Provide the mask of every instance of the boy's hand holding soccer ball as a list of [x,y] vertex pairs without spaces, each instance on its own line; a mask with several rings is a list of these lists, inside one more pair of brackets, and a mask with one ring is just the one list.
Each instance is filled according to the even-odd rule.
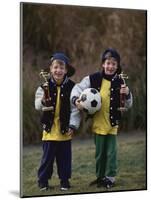
[[75,102],[76,107],[80,110],[83,110],[83,107],[80,102],[81,100],[79,97]]

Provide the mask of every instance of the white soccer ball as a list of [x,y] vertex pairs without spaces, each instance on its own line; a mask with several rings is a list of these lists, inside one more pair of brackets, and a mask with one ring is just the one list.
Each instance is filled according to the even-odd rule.
[[84,109],[83,110],[87,112],[89,114],[93,114],[99,110],[100,110],[101,106],[101,97],[99,92],[94,88],[88,88],[86,89],[81,93],[80,98],[80,103]]

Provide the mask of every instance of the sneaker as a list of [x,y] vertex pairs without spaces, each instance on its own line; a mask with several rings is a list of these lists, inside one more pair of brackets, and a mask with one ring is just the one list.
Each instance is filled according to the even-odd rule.
[[98,186],[102,179],[101,178],[97,178],[97,179],[93,181],[88,185],[90,186],[97,185]]
[[103,179],[103,186],[107,188],[108,189],[109,189],[113,187],[115,183],[110,180],[110,179],[106,177],[104,178]]
[[42,183],[38,182],[38,185],[40,189],[40,191],[45,191],[49,189],[49,187],[48,183]]
[[40,191],[46,191],[50,188],[47,186],[42,186],[41,188],[40,186]]
[[60,190],[65,191],[66,191],[70,188],[70,184],[68,180],[66,181],[62,181],[61,179],[60,186]]
[[98,188],[104,186],[104,184],[103,177],[102,180],[101,178],[97,184],[97,186]]

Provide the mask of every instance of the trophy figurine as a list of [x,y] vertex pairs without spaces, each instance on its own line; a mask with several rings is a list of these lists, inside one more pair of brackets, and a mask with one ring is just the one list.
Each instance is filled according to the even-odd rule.
[[[127,108],[125,106],[125,100],[126,96],[125,93],[120,93],[120,107],[117,109],[122,112],[123,112],[127,110]],[[119,73],[119,77],[123,80],[123,85],[122,83],[121,88],[124,87],[122,88],[126,87],[126,84],[125,79],[129,79],[128,78],[127,74],[124,74],[123,71],[120,75]]]
[[42,111],[52,111],[54,109],[53,106],[49,106],[51,105],[51,100],[49,92],[48,77],[49,79],[50,74],[46,72],[43,70],[41,70],[40,74],[39,74],[42,79],[43,77],[44,83],[42,83],[42,87],[44,91],[44,99],[45,105],[42,109]]

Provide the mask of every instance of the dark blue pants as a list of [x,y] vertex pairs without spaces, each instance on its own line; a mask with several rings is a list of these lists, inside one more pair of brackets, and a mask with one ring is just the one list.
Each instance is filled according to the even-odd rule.
[[57,170],[59,178],[62,180],[69,180],[67,179],[71,178],[71,140],[67,140],[69,141],[43,141],[43,154],[40,167],[39,166],[38,175],[38,179],[39,183],[48,183],[48,179],[50,179],[52,175],[53,171],[53,166],[55,158],[56,160]]

